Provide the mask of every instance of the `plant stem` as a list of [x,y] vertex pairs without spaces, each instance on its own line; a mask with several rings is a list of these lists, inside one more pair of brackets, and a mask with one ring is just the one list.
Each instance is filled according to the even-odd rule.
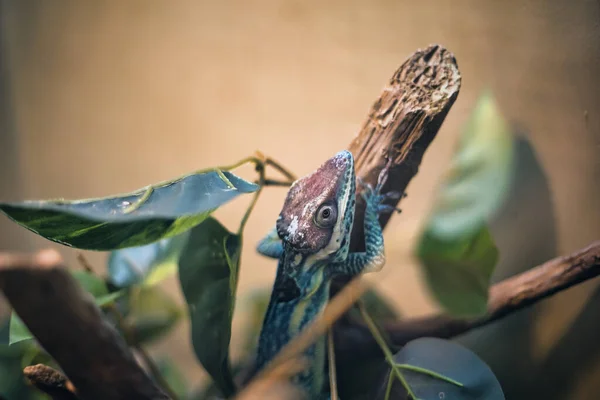
[[294,182],[282,181],[267,178],[266,180],[265,178],[264,185],[267,186],[275,186],[288,187]]
[[329,328],[328,335],[328,353],[329,371],[330,393],[330,400],[338,400],[337,381],[336,367],[335,358],[335,351],[333,334],[333,330]]
[[287,178],[291,182],[293,182],[297,180],[296,176],[276,161],[271,158],[267,157],[265,159],[265,165],[268,165],[272,167],[278,171]]
[[[391,351],[373,320],[368,313],[363,302],[359,301],[357,304],[360,312],[365,322],[373,337],[383,352],[386,360],[389,363],[392,370],[398,378],[410,397],[415,400],[419,399],[412,390],[402,373],[393,359],[393,355]],[[389,389],[391,392],[391,387]]]
[[388,376],[388,383],[387,383],[385,395],[384,400],[390,400],[391,391],[393,384],[394,377],[393,376],[391,370]]
[[242,219],[238,231],[238,235],[241,235],[252,211],[254,208],[261,193],[264,186],[265,176],[265,172],[264,163],[260,162],[256,164],[256,168],[259,174],[259,187],[255,194]]

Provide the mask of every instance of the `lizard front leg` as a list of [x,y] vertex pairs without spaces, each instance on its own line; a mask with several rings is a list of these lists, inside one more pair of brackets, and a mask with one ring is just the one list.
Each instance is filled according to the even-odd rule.
[[374,189],[368,184],[362,194],[366,202],[366,206],[364,222],[365,238],[365,252],[350,253],[344,262],[336,263],[331,266],[331,272],[334,274],[340,274],[352,276],[364,273],[380,271],[385,263],[384,241],[381,226],[379,222],[379,216],[380,212],[389,210],[381,204],[387,195],[380,193],[382,181]]
[[256,248],[257,252],[267,257],[278,259],[280,258],[284,251],[282,242],[278,235],[275,226],[258,244]]

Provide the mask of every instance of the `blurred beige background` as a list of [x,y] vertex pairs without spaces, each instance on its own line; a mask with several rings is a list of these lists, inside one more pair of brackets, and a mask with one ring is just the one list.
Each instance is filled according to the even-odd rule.
[[[309,172],[337,151],[346,147],[360,128],[373,101],[396,68],[415,50],[437,42],[455,53],[463,78],[462,90],[402,203],[403,214],[395,217],[386,231],[388,263],[382,277],[372,277],[381,289],[396,300],[403,315],[423,315],[437,310],[423,285],[416,265],[410,259],[410,249],[429,206],[437,182],[448,163],[461,127],[481,90],[492,88],[505,115],[523,128],[549,180],[550,193],[530,192],[494,228],[503,254],[497,277],[504,277],[558,254],[568,253],[600,237],[600,158],[600,4],[596,1],[389,1],[157,1],[99,2],[14,0],[1,2],[2,63],[0,133],[0,199],[83,198],[125,192],[200,168],[234,162],[258,150],[279,160],[300,176]],[[531,362],[544,362],[578,316],[597,285],[592,282],[555,297],[530,312],[465,339],[488,361],[503,383],[508,398],[526,398],[526,388],[551,387],[560,376],[572,399],[595,399],[600,389],[600,360],[596,340],[573,340],[573,350],[535,376]],[[253,245],[274,223],[286,190],[276,188],[266,190],[247,227],[232,353],[238,355],[243,321],[243,300],[253,289],[271,284],[276,263],[255,255]],[[57,247],[73,263],[75,254],[29,233],[0,217],[0,249],[31,251],[44,247]],[[204,375],[190,350],[187,327],[183,325],[153,352],[177,357],[191,380],[199,381]],[[240,199],[218,211],[217,217],[234,230],[249,199]],[[553,205],[554,218],[534,219],[538,200]],[[106,254],[88,253],[89,260],[101,271]],[[174,278],[166,284],[174,296],[181,296]],[[537,243],[524,259],[522,252],[529,240]],[[518,341],[529,352],[524,356],[512,341]],[[537,225],[555,228],[556,238]],[[600,322],[584,331],[600,333]],[[241,175],[254,178],[249,168]]]

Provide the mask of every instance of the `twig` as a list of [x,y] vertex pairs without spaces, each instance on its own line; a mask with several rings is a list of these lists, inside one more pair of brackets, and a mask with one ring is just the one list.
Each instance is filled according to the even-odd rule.
[[277,370],[278,366],[288,361],[288,360],[297,358],[300,354],[331,327],[333,323],[345,313],[362,295],[369,287],[367,283],[359,276],[348,283],[329,303],[321,315],[314,320],[282,349],[264,369],[260,371],[254,379],[266,379]]
[[94,274],[94,270],[89,262],[85,256],[82,252],[78,252],[77,255],[77,259],[83,269],[87,272]]
[[[272,186],[289,187],[294,182],[289,182],[276,180],[272,179],[264,179],[266,180],[262,183],[266,186]],[[258,180],[257,182],[254,183],[258,183]]]
[[[441,315],[424,318],[404,320],[399,322],[388,323],[384,325],[385,331],[394,345],[400,346],[420,337],[429,337],[450,338],[491,323],[571,287],[600,275],[600,240],[570,255],[556,258],[520,274],[497,283],[491,287],[487,313],[484,316],[472,319],[459,319],[445,315]],[[356,325],[352,327],[355,334],[346,336],[341,333],[337,345],[339,352],[352,351],[357,348],[369,349],[368,354],[378,350],[366,327]],[[363,333],[357,335],[357,329]]]
[[62,267],[62,260],[57,251],[48,250],[39,253],[34,257],[23,256],[0,253],[0,288],[16,312],[41,345],[56,361],[77,389],[79,397],[87,400],[104,399],[169,399],[162,390],[154,383],[137,363],[131,351],[122,337],[104,318],[89,293],[85,292],[67,270]]
[[265,164],[272,167],[282,174],[284,176],[291,182],[294,182],[297,178],[292,172],[288,170],[280,164],[280,163],[269,157],[265,157]]
[[63,375],[59,372],[48,366],[41,364],[37,364],[37,365],[25,367],[23,373],[29,383],[55,400],[79,400],[75,388],[71,382]]
[[335,352],[334,338],[333,334],[333,330],[330,329],[327,333],[328,360],[329,375],[330,391],[330,400],[338,400],[337,381],[336,367]]

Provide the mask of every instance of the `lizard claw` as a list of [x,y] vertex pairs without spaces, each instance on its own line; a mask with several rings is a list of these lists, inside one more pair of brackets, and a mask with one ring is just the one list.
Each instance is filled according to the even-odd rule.
[[384,204],[380,204],[378,207],[378,213],[391,213],[396,212],[401,213],[401,210],[398,208],[394,207],[390,205]]
[[407,194],[396,191],[391,191],[384,194],[384,195],[386,199],[397,200],[398,200],[406,196],[406,195]]

